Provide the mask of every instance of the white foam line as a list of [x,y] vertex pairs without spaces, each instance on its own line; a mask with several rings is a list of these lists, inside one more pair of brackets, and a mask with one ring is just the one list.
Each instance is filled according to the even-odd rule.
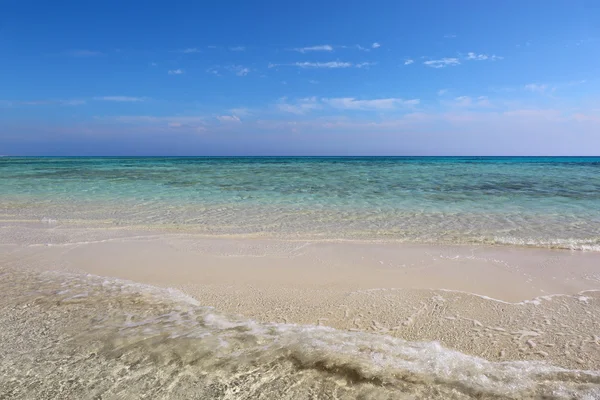
[[144,240],[154,240],[161,239],[165,237],[165,235],[139,235],[135,236],[116,238],[112,238],[95,240],[75,242],[61,243],[39,243],[29,244],[25,247],[59,247],[78,246],[90,244],[94,244],[112,242],[122,242]]
[[357,290],[350,293],[365,293],[381,291],[395,291],[418,290],[425,290],[447,292],[467,295],[481,298],[487,300],[509,305],[521,305],[532,304],[537,305],[541,303],[542,299],[547,301],[555,297],[566,297],[577,298],[586,293],[600,292],[600,289],[591,289],[582,291],[575,294],[555,294],[539,296],[531,299],[518,302],[511,302],[475,293],[452,289],[436,288],[420,289],[398,288],[370,288],[372,289]]
[[469,292],[457,290],[449,289],[431,289],[429,290],[457,293],[478,297],[483,299],[501,303],[511,305],[521,305],[532,304],[539,305],[542,299],[547,301],[555,297],[569,297],[574,298],[578,297],[584,293],[589,292],[600,292],[600,289],[593,289],[582,291],[572,295],[568,294],[555,294],[539,296],[531,299],[518,302],[510,302],[494,298],[487,296]]

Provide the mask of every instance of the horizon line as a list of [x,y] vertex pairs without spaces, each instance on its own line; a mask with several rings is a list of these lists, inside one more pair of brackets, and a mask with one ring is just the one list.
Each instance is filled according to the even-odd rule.
[[469,157],[492,158],[546,158],[550,157],[557,158],[579,158],[583,157],[590,158],[595,158],[600,157],[600,155],[0,155],[0,158],[405,158],[412,157],[431,158],[435,157],[460,158]]

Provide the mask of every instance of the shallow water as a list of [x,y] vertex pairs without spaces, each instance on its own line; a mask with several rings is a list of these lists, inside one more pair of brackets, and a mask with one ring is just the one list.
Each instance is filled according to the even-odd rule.
[[370,158],[8,158],[0,158],[0,223],[4,226],[23,221],[39,221],[57,228],[75,223],[80,225],[165,227],[217,235],[252,235],[303,238],[366,239],[436,243],[478,243],[593,250],[600,250],[600,158],[526,158],[428,157]]
[[284,324],[265,324],[227,317],[173,290],[164,290],[117,280],[90,276],[5,269],[0,269],[0,353],[4,354],[0,368],[0,398],[23,399],[170,398],[222,398],[226,399],[265,398],[298,399],[308,398],[427,399],[592,399],[600,397],[600,374],[596,371],[564,369],[537,362],[492,362],[446,349],[436,343],[415,343],[383,335],[335,330],[330,328]]

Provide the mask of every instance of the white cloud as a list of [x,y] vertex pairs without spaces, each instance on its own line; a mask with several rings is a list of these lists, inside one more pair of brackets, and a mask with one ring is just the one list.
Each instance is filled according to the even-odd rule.
[[157,127],[159,129],[165,128],[172,129],[176,128],[191,129],[198,131],[202,131],[207,123],[206,118],[201,116],[160,116],[138,115],[132,116],[124,116],[112,117],[117,121],[128,124],[138,125],[148,125]]
[[365,47],[359,44],[357,44],[353,46],[338,46],[345,49],[357,49],[361,51],[369,52],[373,49],[376,49],[382,46],[378,43],[374,43],[370,45],[366,47]]
[[279,64],[269,63],[267,68],[275,68],[281,66],[292,66],[296,67],[309,69],[310,68],[321,68],[327,69],[348,68],[354,67],[359,68],[365,68],[378,64],[374,62],[363,62],[354,64],[350,62],[334,61],[329,62],[297,62],[289,64]]
[[168,73],[170,75],[179,75],[184,73],[185,72],[181,69],[177,69],[173,70],[169,70]]
[[336,109],[353,110],[390,110],[402,106],[411,106],[418,105],[420,101],[418,99],[406,100],[399,98],[387,98],[367,100],[360,100],[350,97],[345,98],[323,98],[322,102]]
[[205,71],[208,73],[209,73],[213,74],[217,76],[222,76],[218,73],[220,72],[215,68],[209,68]]
[[355,67],[358,68],[368,68],[368,67],[376,65],[376,63],[374,62],[361,62],[363,63],[359,63],[355,64]]
[[506,116],[525,118],[536,117],[540,117],[548,120],[559,120],[561,117],[561,113],[559,110],[547,109],[521,109],[517,110],[512,110],[506,111],[502,114]]
[[145,97],[141,97],[119,96],[101,96],[99,97],[94,97],[94,100],[106,101],[121,102],[140,102],[145,101],[148,99]]
[[66,100],[54,99],[51,100],[39,100],[17,101],[5,101],[7,100],[0,101],[3,105],[8,106],[50,106],[54,105],[67,106],[75,106],[87,104],[85,100],[77,99],[68,99]]
[[74,99],[72,100],[62,100],[58,101],[58,104],[62,105],[71,106],[83,105],[86,104],[86,100]]
[[230,47],[229,50],[232,51],[238,52],[245,51],[246,49],[246,47],[242,46],[233,46],[235,47]]
[[444,38],[455,38],[458,36],[455,34],[448,34],[444,35]]
[[132,116],[119,116],[115,118],[119,121],[131,123],[140,123],[147,122],[145,123],[158,122],[172,122],[184,124],[188,124],[204,122],[206,118],[201,116],[159,116],[137,115]]
[[437,94],[438,96],[442,96],[448,93],[448,89],[441,89],[439,90],[438,90]]
[[234,108],[229,110],[230,113],[235,116],[239,116],[241,117],[248,116],[252,114],[250,110],[246,108],[242,107],[240,108]]
[[489,107],[493,107],[489,100],[487,96],[480,96],[476,98],[472,98],[469,96],[459,96],[454,99],[454,102],[450,103],[444,103],[450,105],[454,107],[458,107],[471,108],[482,107],[486,108]]
[[447,66],[453,66],[460,65],[460,62],[458,58],[441,58],[443,59],[435,60],[429,60],[424,62],[424,64],[430,67],[435,68],[443,68]]
[[352,67],[353,64],[348,62],[330,61],[332,62],[297,62],[290,65],[296,66],[302,68],[345,68]]
[[182,50],[181,49],[181,53],[188,54],[194,53],[198,53],[201,51],[197,48],[186,48]]
[[150,65],[152,66],[156,66],[159,65],[155,62],[151,62]]
[[72,50],[65,53],[68,55],[74,57],[95,57],[104,55],[104,53],[98,51],[86,50]]
[[241,121],[239,117],[234,115],[221,115],[223,116],[218,116],[216,117],[220,122],[225,123],[240,123]]
[[543,93],[544,92],[548,89],[548,85],[546,84],[539,84],[533,83],[525,85],[524,89],[533,92]]
[[404,63],[404,65],[409,65],[414,63],[414,60],[410,59],[406,59]]
[[460,106],[464,106],[464,107],[468,106],[472,104],[472,101],[470,97],[468,96],[461,96],[455,98],[455,105]]
[[294,104],[288,103],[286,97],[280,99],[276,105],[277,109],[283,112],[291,113],[296,114],[304,114],[309,111],[322,108],[322,106],[318,101],[316,97],[312,97],[300,99]]
[[311,84],[319,84],[319,81],[315,80],[309,80],[308,82]]
[[299,99],[293,102],[289,102],[285,97],[280,99],[276,106],[279,111],[301,115],[313,110],[328,108],[340,110],[349,110],[376,111],[393,110],[402,107],[411,107],[419,104],[421,100],[417,99],[406,100],[399,98],[387,98],[362,100],[351,97],[337,98],[324,98],[310,97]]
[[497,56],[495,55],[479,54],[472,52],[468,52],[467,55],[466,59],[469,60],[483,61],[486,60],[494,61],[503,59],[503,57]]
[[231,65],[224,68],[234,73],[238,76],[247,76],[250,71],[250,69],[241,65]]
[[333,51],[333,47],[330,45],[318,45],[316,46],[312,46],[299,48],[295,48],[292,50],[302,53],[304,53],[312,51],[325,51],[329,52]]

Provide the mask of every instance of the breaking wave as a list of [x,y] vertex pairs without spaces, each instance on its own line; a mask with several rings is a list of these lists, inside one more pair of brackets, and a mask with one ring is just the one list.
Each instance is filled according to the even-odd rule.
[[0,269],[1,288],[6,294],[1,303],[2,342],[0,349],[7,356],[0,367],[0,397],[15,398],[130,398],[144,396],[151,398],[209,398],[238,399],[263,398],[292,399],[306,398],[457,399],[600,399],[600,375],[598,371],[570,370],[539,362],[494,362],[447,349],[435,342],[410,342],[389,336],[337,330],[319,326],[284,324],[266,324],[223,315],[209,307],[204,307],[182,293],[114,279],[52,273],[27,273]]

